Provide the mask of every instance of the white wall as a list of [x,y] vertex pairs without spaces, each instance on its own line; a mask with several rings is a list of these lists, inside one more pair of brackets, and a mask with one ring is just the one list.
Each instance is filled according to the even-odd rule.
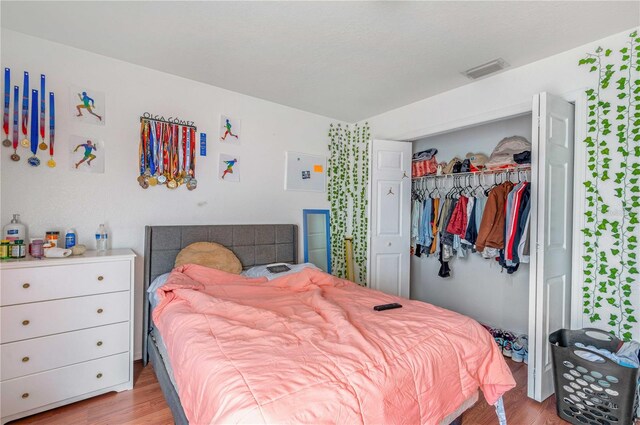
[[[502,271],[500,265],[493,259],[484,259],[478,254],[471,254],[464,258],[455,258],[450,261],[451,276],[443,279],[437,275],[440,265],[437,256],[411,256],[411,298],[420,300],[460,312],[486,324],[519,333],[528,333],[529,264],[521,264],[518,270],[512,275]],[[455,156],[463,159],[468,152],[483,153],[489,156],[496,145],[502,138],[517,135],[531,140],[532,121],[530,113],[517,117],[418,140],[413,143],[414,152],[430,148],[438,149],[437,160],[447,162]],[[447,177],[444,183],[447,190],[451,187],[451,179]],[[490,176],[485,179],[486,187],[494,182]],[[429,179],[429,188],[433,187],[433,179]]]
[[497,75],[480,80],[461,87],[367,119],[371,127],[373,137],[392,140],[414,140],[426,135],[464,125],[482,122],[509,114],[515,109],[525,112],[531,110],[532,95],[545,91],[565,97],[569,101],[575,100],[578,94],[584,88],[591,84],[592,78],[587,69],[578,68],[578,60],[599,46],[615,46],[623,44],[632,29],[518,68],[507,70]]
[[[330,119],[66,46],[2,29],[1,64],[12,69],[12,85],[22,86],[22,72],[27,69],[31,75],[31,85],[39,84],[39,73],[47,75],[47,90],[56,92],[56,169],[50,169],[44,164],[34,169],[26,163],[28,149],[20,148],[21,162],[15,163],[9,159],[10,149],[1,148],[1,224],[6,224],[14,213],[19,213],[31,236],[43,235],[45,231],[76,227],[80,242],[94,248],[93,235],[99,223],[106,222],[110,231],[111,247],[131,247],[138,255],[136,269],[135,354],[140,357],[144,225],[177,224],[295,223],[302,229],[302,208],[328,208],[326,193],[284,191],[284,157],[286,149],[324,155],[328,154],[326,135]],[[199,132],[207,132],[207,157],[197,157],[198,188],[190,193],[184,186],[172,192],[163,186],[142,190],[136,181],[138,169],[139,116],[145,111],[195,121]],[[106,170],[104,174],[75,173],[69,170],[69,135],[96,137],[105,140]],[[80,85],[106,93],[106,126],[73,123],[69,111],[70,85]],[[238,147],[223,145],[216,141],[220,114],[242,118],[242,144]],[[242,166],[241,183],[228,183],[217,180],[217,157],[220,152],[239,155]]]

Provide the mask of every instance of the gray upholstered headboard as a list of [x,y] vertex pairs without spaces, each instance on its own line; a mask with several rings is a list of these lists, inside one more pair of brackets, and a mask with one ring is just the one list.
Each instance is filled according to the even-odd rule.
[[175,259],[180,250],[189,245],[196,242],[213,242],[221,244],[234,252],[245,268],[279,262],[298,263],[298,230],[297,225],[289,224],[285,225],[195,225],[145,226],[144,281],[143,345],[143,362],[147,362],[147,337],[151,323],[147,290],[152,281],[158,276],[170,271],[174,268]]

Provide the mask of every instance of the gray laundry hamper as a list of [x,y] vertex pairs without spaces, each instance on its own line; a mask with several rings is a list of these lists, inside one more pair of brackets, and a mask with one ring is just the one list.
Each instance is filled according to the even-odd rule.
[[[573,424],[580,425],[632,425],[638,401],[636,394],[640,369],[624,367],[592,350],[576,347],[576,342],[615,353],[621,343],[619,339],[608,333],[598,329],[587,328],[579,330],[560,329],[549,336],[552,353],[557,412],[559,417]],[[590,355],[591,360],[580,356]]]

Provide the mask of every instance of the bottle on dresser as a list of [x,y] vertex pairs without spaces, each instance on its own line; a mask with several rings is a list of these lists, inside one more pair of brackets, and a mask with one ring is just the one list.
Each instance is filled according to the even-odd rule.
[[95,235],[96,241],[96,248],[98,252],[103,252],[107,250],[108,248],[108,235],[104,224],[100,224],[98,229],[97,230]]
[[24,224],[20,223],[19,219],[20,215],[18,214],[13,214],[13,218],[9,224],[5,225],[3,231],[4,239],[13,242],[17,240],[26,240],[26,229]]

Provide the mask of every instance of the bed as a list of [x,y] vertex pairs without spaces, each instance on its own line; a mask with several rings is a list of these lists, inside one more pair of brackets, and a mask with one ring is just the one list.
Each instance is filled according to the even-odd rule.
[[[189,424],[185,411],[189,412],[191,417],[195,417],[193,402],[185,408],[180,398],[175,376],[176,372],[169,359],[168,350],[159,328],[166,327],[165,321],[155,325],[147,289],[155,278],[172,270],[176,256],[181,249],[195,242],[215,242],[225,246],[232,250],[240,260],[244,269],[277,262],[297,263],[297,237],[298,233],[296,225],[213,225],[209,226],[147,226],[145,237],[144,294],[143,363],[151,362],[163,392],[177,424]],[[437,424],[459,423],[462,412],[472,406],[478,400],[478,390],[465,395],[464,399],[456,401],[455,406],[449,406],[447,413]],[[331,279],[328,275],[322,276],[320,272],[308,273],[309,279],[322,280]],[[495,384],[504,389],[511,386],[503,371],[502,381]],[[235,421],[242,416],[224,416],[224,421]],[[185,387],[184,373],[177,373]],[[370,291],[365,289],[348,287],[354,291]],[[500,368],[499,361],[505,362],[501,359],[491,366]],[[194,271],[188,269],[184,269],[184,275]],[[189,388],[187,392],[192,396],[193,388]],[[378,292],[378,297],[389,297]],[[417,302],[405,300],[405,304]],[[174,292],[186,293],[181,289]],[[412,306],[406,306],[407,313]],[[180,363],[183,368],[184,358]],[[202,372],[193,375],[200,376]],[[284,282],[285,278],[278,279]]]

